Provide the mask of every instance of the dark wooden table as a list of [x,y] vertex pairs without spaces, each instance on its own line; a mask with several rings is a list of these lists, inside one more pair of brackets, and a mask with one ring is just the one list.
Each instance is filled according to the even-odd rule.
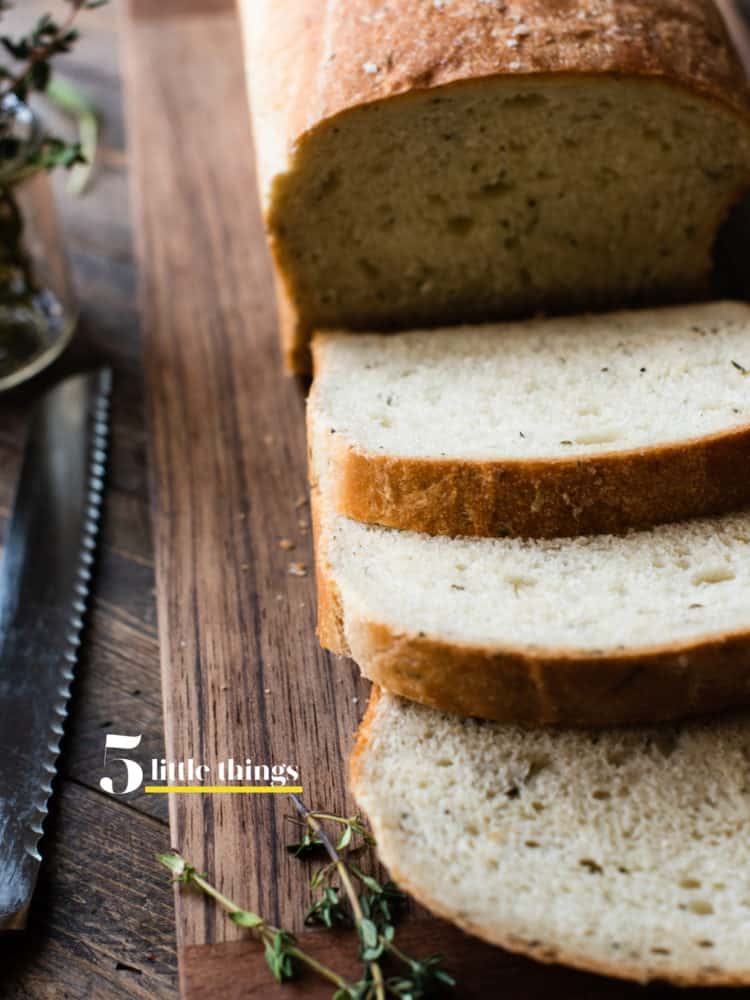
[[[102,142],[92,188],[78,200],[66,194],[64,176],[55,182],[82,309],[80,330],[72,347],[50,373],[11,395],[0,397],[0,538],[6,523],[27,419],[33,400],[54,377],[104,361],[115,369],[115,386],[108,486],[92,608],[82,650],[50,814],[45,826],[44,862],[27,935],[0,942],[0,997],[40,1000],[175,997],[176,989],[173,898],[166,875],[155,863],[153,854],[169,845],[165,796],[129,797],[127,803],[100,792],[104,732],[143,733],[143,758],[163,754],[161,699],[143,421],[142,382],[135,281],[128,199],[128,177],[118,61],[116,4],[81,16],[83,39],[75,52],[61,61],[59,70],[95,101],[102,114]],[[38,0],[17,4],[24,18],[56,5]]]

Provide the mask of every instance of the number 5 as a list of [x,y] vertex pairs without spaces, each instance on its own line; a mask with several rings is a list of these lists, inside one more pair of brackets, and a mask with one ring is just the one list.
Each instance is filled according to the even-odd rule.
[[[106,776],[101,778],[99,784],[106,793],[122,795],[134,792],[140,787],[143,779],[143,770],[139,764],[127,758],[118,757],[109,759],[125,763],[127,778],[125,787],[119,792],[115,791],[112,778]],[[108,749],[129,750],[135,749],[141,743],[142,735],[131,736],[112,734],[107,734],[105,740],[104,763],[107,764],[107,753]]]

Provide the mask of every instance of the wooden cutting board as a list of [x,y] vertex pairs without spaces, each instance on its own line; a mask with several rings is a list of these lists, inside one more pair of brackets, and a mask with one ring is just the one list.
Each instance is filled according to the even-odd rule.
[[[305,460],[303,385],[281,374],[269,265],[257,202],[238,22],[233,0],[129,0],[124,11],[124,63],[144,341],[167,757],[212,762],[227,758],[299,764],[308,805],[344,813],[355,810],[346,788],[347,759],[368,691],[354,664],[324,655],[314,638],[315,606]],[[177,795],[170,799],[171,841],[229,897],[298,932],[309,902],[308,871],[285,853],[287,801],[281,796]],[[257,944],[201,896],[178,890],[175,897],[182,994],[189,1000],[295,996],[328,997],[331,988],[307,978],[295,986],[275,987]],[[472,940],[416,909],[401,932],[404,942],[423,954],[442,951],[459,982],[455,997],[617,997],[644,992],[638,988],[517,958]],[[351,969],[352,938],[305,930],[305,945],[345,972]],[[305,575],[290,575],[291,563],[304,563]]]

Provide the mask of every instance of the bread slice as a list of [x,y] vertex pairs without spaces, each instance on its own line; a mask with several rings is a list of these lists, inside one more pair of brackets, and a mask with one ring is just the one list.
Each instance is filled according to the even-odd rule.
[[580,0],[574,6],[526,0],[501,5],[480,0],[405,0],[386,8],[380,0],[243,0],[249,82],[262,200],[278,277],[282,329],[288,363],[300,371],[308,366],[308,339],[314,328],[405,329],[548,311],[572,311],[661,298],[687,299],[706,292],[717,230],[731,206],[750,185],[750,101],[745,75],[712,0],[629,0],[628,4]]
[[744,714],[709,723],[610,732],[526,730],[443,714],[375,691],[352,758],[351,775],[355,797],[370,819],[381,857],[394,879],[431,909],[485,940],[547,962],[561,962],[601,973],[643,981],[658,978],[684,985],[750,985],[750,718]]
[[330,435],[313,421],[310,430],[312,496],[318,585],[318,633],[323,647],[354,658],[367,677],[393,692],[439,708],[485,718],[534,724],[604,725],[665,720],[750,702],[750,511],[668,525],[620,536],[603,535],[551,540],[448,538],[367,525],[336,514],[331,499]]
[[391,335],[320,334],[314,341],[315,378],[310,399],[311,421],[331,433],[334,504],[340,513],[361,521],[434,534],[543,537],[613,532],[736,509],[750,502],[750,304],[725,302],[698,306]]

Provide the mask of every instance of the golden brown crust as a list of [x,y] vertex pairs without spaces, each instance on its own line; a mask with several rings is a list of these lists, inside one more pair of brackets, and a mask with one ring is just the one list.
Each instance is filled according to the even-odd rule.
[[317,597],[317,634],[322,646],[336,655],[349,656],[349,649],[343,630],[343,610],[338,590],[330,575],[320,539],[320,501],[318,488],[311,487],[311,514],[316,554],[315,565]]
[[[702,95],[750,117],[750,87],[714,0],[623,0],[614,5],[603,0],[516,0],[512,3],[487,4],[474,0],[451,0],[443,4],[422,0],[400,0],[397,6],[373,0],[241,0],[262,205],[268,214],[273,180],[291,168],[296,149],[305,137],[339,115],[373,102],[389,100],[422,91],[497,76],[547,75],[636,77],[663,81]],[[273,233],[268,236],[276,264],[281,330],[287,367],[300,372],[309,372],[308,330],[300,329],[293,295],[288,286]]]
[[[475,923],[448,907],[443,900],[434,896],[422,885],[415,883],[403,866],[396,845],[391,845],[389,833],[377,816],[371,809],[369,816],[378,844],[380,857],[394,881],[433,913],[457,925],[469,933],[497,946],[547,964],[559,963],[602,975],[642,982],[658,979],[679,986],[750,986],[750,966],[745,970],[734,973],[708,969],[694,973],[676,970],[651,969],[624,958],[616,963],[598,962],[587,955],[520,938],[510,930],[500,926]],[[369,748],[381,698],[381,690],[376,686],[372,690],[368,707],[357,734],[350,762],[350,782],[354,796],[360,803],[368,798],[364,774],[364,758]]]
[[346,608],[328,564],[317,512],[314,521],[317,559],[318,635],[322,645],[338,655],[349,655],[358,663],[363,675],[390,692],[443,711],[501,722],[516,722],[531,726],[599,727],[668,721],[750,704],[750,631],[705,637],[686,643],[598,653],[486,647],[447,642],[422,634],[397,633],[388,625],[352,615]]
[[[241,4],[244,18],[254,114],[273,102],[272,112],[261,116],[284,136],[271,143],[277,155],[261,164],[263,173],[277,172],[304,134],[344,111],[411,92],[499,75],[558,74],[657,77],[709,96],[747,115],[750,107],[750,86],[714,0],[621,0],[616,5],[604,0],[516,0],[512,3],[490,4],[474,0],[452,0],[440,5],[427,0],[399,0],[398,5],[385,5],[376,0],[246,0]],[[262,100],[255,101],[252,87],[262,87]]]
[[349,771],[351,784],[355,788],[360,779],[362,758],[367,749],[371,734],[371,729],[375,720],[378,704],[381,698],[382,691],[376,684],[371,687],[367,708],[356,733],[354,746],[349,760]]
[[[274,177],[288,168],[293,142],[306,126],[306,103],[310,79],[316,76],[326,0],[307,0],[303,2],[244,0],[240,6],[252,116],[256,162],[256,178],[265,217],[270,199],[270,187]],[[274,278],[279,326],[285,364],[288,371],[306,372],[309,367],[309,355],[306,343],[299,338],[297,309],[276,255],[274,242],[269,231],[269,241],[274,261]]]
[[308,452],[308,477],[310,485],[310,504],[315,556],[315,567],[317,598],[317,634],[322,646],[336,655],[348,655],[348,647],[343,631],[343,610],[338,590],[330,575],[324,546],[321,519],[321,498],[310,447],[313,437],[311,425],[312,415],[309,405],[306,412]]
[[516,722],[533,726],[556,725],[574,727],[623,725],[659,722],[750,704],[750,633],[740,633],[700,639],[693,643],[599,654],[543,650],[502,649],[454,644],[424,635],[400,635],[384,624],[363,620],[348,620],[344,608],[344,628],[351,654],[367,677],[389,691],[437,709],[502,722]]
[[601,0],[517,0],[497,5],[468,0],[451,0],[439,5],[427,0],[399,0],[398,5],[385,6],[378,0],[330,0],[318,22],[322,38],[320,71],[305,99],[308,129],[346,110],[409,92],[502,74],[592,74],[662,78],[710,96],[747,114],[750,93],[744,73],[714,0],[620,0],[615,4]]
[[511,536],[538,538],[613,533],[706,515],[726,513],[750,504],[750,478],[741,471],[750,467],[750,425],[698,438],[642,449],[566,458],[475,460],[389,456],[360,450],[339,433],[331,450],[337,512],[359,521],[436,535],[496,537]]

